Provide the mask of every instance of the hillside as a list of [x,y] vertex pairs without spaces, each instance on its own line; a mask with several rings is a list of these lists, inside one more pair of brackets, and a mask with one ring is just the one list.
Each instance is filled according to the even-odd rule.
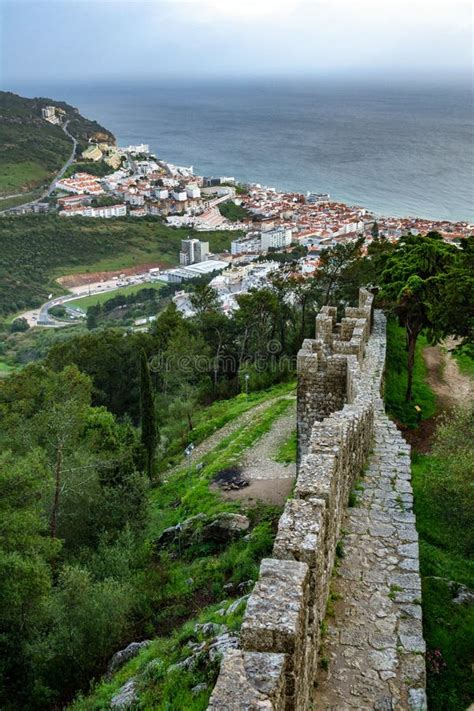
[[[57,292],[57,287],[50,282],[56,277],[67,273],[119,269],[154,262],[160,262],[172,265],[177,263],[180,241],[192,232],[168,227],[162,224],[158,218],[122,218],[99,221],[82,218],[70,218],[66,220],[55,215],[4,216],[0,221],[0,315],[4,316],[10,313],[37,306],[45,301],[51,291]],[[230,232],[201,233],[203,239],[209,239],[211,251],[221,251],[230,247]]]
[[68,130],[77,138],[79,151],[92,136],[107,143],[115,143],[115,136],[94,121],[90,121],[79,114],[78,110],[64,102],[46,98],[26,99],[10,92],[0,92],[0,197],[28,191],[42,185],[57,172],[71,154],[71,142],[64,133],[60,125],[53,125],[42,118],[41,109],[47,106],[52,105],[64,111],[63,122],[68,121]]

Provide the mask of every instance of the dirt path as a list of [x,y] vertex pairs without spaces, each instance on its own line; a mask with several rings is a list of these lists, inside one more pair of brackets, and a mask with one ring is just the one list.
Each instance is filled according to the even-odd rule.
[[[277,402],[283,399],[294,398],[292,395],[282,395],[263,402],[243,413],[225,425],[217,430],[205,440],[196,446],[186,461],[183,460],[173,468],[166,472],[166,478],[183,468],[183,466],[191,465],[198,462],[200,459],[210,452],[219,444],[221,440],[232,434],[243,426],[247,424],[259,414],[270,407]],[[295,423],[295,417],[293,414],[293,420]]]
[[449,409],[455,406],[465,406],[474,400],[474,384],[470,377],[460,372],[459,367],[449,350],[455,343],[447,340],[445,350],[438,346],[430,346],[425,348],[423,353],[428,372],[427,383],[438,397],[439,405],[441,410]]
[[449,351],[455,346],[456,342],[452,339],[448,339],[445,343],[445,347],[435,346],[429,346],[424,349],[423,354],[427,369],[427,376],[426,381],[437,397],[438,413],[432,417],[425,420],[414,430],[404,429],[404,437],[417,452],[426,453],[430,451],[432,443],[438,424],[438,419],[442,413],[456,406],[465,406],[474,401],[474,381],[468,376],[460,372],[457,362]]
[[240,462],[242,468],[241,475],[243,479],[249,481],[249,485],[241,489],[223,492],[223,498],[250,502],[261,501],[268,504],[282,505],[290,494],[296,474],[296,463],[286,464],[275,461],[275,457],[281,445],[289,439],[296,426],[296,406],[293,406],[274,422],[270,431],[258,440],[250,449],[246,451]]

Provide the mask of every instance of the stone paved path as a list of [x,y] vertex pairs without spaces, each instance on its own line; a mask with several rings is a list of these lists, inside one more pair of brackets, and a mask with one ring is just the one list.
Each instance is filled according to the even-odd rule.
[[357,506],[348,509],[342,526],[344,533],[344,554],[333,580],[334,617],[329,618],[327,634],[323,642],[322,665],[318,672],[318,681],[313,706],[316,711],[407,711],[421,711],[427,707],[424,686],[425,665],[424,658],[425,645],[422,634],[421,587],[419,574],[418,541],[412,510],[413,499],[410,478],[409,448],[393,424],[386,416],[380,400],[376,416],[374,451],[361,482],[362,490],[356,492],[358,497]]

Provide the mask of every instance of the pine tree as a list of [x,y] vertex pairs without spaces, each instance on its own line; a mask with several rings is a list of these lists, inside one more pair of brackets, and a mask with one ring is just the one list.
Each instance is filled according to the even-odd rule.
[[154,404],[154,399],[150,374],[146,354],[142,349],[140,359],[140,405],[141,427],[141,441],[146,454],[146,472],[151,479],[153,475],[155,453],[158,442],[158,434]]

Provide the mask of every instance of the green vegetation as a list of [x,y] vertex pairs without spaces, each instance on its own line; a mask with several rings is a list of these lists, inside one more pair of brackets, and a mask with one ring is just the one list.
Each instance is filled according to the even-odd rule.
[[[280,508],[223,497],[215,479],[238,470],[243,455],[293,403],[295,356],[304,338],[313,334],[315,312],[323,302],[341,306],[353,299],[360,283],[375,282],[395,247],[377,238],[364,259],[362,241],[326,250],[315,278],[303,280],[286,261],[262,289],[238,295],[239,309],[229,317],[222,314],[216,292],[204,281],[186,286],[196,315],[185,319],[172,303],[162,304],[167,287],[110,295],[110,299],[89,306],[87,324],[52,333],[31,329],[16,333],[4,324],[0,344],[0,361],[14,367],[39,359],[0,380],[0,597],[3,609],[0,642],[0,706],[6,710],[61,708],[75,699],[76,711],[108,709],[112,695],[133,676],[144,708],[200,711],[204,709],[218,671],[218,658],[178,672],[168,667],[185,660],[204,636],[195,621],[225,622],[229,630],[239,629],[244,604],[230,612],[227,601],[240,598],[256,578],[261,558],[270,553]],[[184,231],[167,229],[158,219],[95,221],[30,216],[0,220],[3,313],[13,313],[26,293],[41,298],[57,273],[175,260]],[[422,544],[438,548],[427,569],[458,583],[468,580],[464,562],[472,539],[462,531],[473,528],[467,512],[472,504],[465,473],[472,465],[466,421],[456,420],[455,435],[440,436],[428,480],[434,494],[427,501],[437,522],[422,537]],[[407,366],[404,331],[390,320],[387,393],[393,410],[406,425],[411,415],[404,405]],[[145,305],[156,317],[147,333],[107,326],[107,317]],[[101,679],[112,654],[137,639],[152,638],[152,643],[110,679]],[[444,638],[439,644],[449,664],[443,682],[445,708],[456,697],[452,687],[457,653]],[[239,512],[248,517],[240,534],[215,535],[216,520]],[[416,362],[414,384],[427,417],[430,394],[422,389],[424,373]],[[199,458],[184,459],[184,449],[216,433]],[[275,454],[281,461],[295,460],[294,435]],[[466,609],[456,608],[450,618],[447,610],[435,613],[464,627]],[[467,696],[464,658],[458,664],[460,695]],[[465,279],[464,246],[456,259],[456,279]],[[229,234],[211,233],[211,249],[228,244]],[[426,625],[437,625],[429,601],[424,610]],[[445,291],[452,309],[462,296],[450,288]],[[436,537],[435,529],[450,530],[451,544]],[[142,427],[145,420],[159,431],[159,439]],[[467,656],[463,630],[459,629],[458,645]],[[384,294],[386,306],[396,310],[398,301]],[[215,431],[245,413],[224,432]],[[192,689],[203,682],[207,686],[194,696]],[[455,332],[465,329],[459,317]],[[355,502],[360,481],[352,492]],[[338,545],[338,561],[345,550]],[[452,452],[460,452],[459,465]]]
[[474,239],[463,240],[461,249],[444,241],[439,233],[432,232],[425,235],[411,235],[402,237],[384,262],[379,278],[382,299],[405,328],[407,357],[407,378],[405,399],[408,404],[413,398],[413,376],[417,339],[423,331],[431,343],[436,343],[450,335],[457,335],[465,338],[472,337],[474,330],[474,319],[472,307],[474,296],[474,280],[471,275],[474,253]]
[[[64,120],[69,120],[69,130],[78,140],[80,145],[86,145],[89,137],[96,134],[102,136],[103,140],[111,142],[115,140],[111,134],[95,122],[87,120],[66,103],[43,98],[26,99],[9,92],[0,92],[0,166],[0,194],[9,195],[14,193],[25,192],[48,182],[70,156],[72,148],[72,142],[64,133],[60,126],[51,124],[42,119],[41,110],[44,106],[53,105],[65,111]],[[6,205],[1,206],[6,209]]]
[[[117,270],[127,267],[158,262],[167,265],[177,264],[180,240],[191,234],[189,230],[175,229],[164,226],[157,218],[144,218],[139,221],[129,218],[98,220],[83,218],[63,218],[53,215],[3,216],[0,222],[0,314],[5,315],[41,305],[52,291],[55,295],[63,292],[53,280],[58,276],[69,273]],[[229,232],[199,233],[202,239],[209,240],[211,250],[217,252],[229,247],[230,241]]]
[[117,297],[128,296],[138,294],[144,290],[155,290],[158,292],[163,289],[165,282],[148,282],[145,284],[133,284],[118,288],[111,291],[106,291],[102,293],[75,299],[67,302],[67,305],[75,308],[79,308],[85,311],[91,306],[101,305]]
[[[420,421],[432,417],[436,412],[436,397],[425,381],[427,370],[422,354],[427,342],[423,335],[419,336],[416,346],[416,354],[413,373],[413,396],[411,402],[406,402],[405,397],[407,384],[406,351],[405,329],[397,325],[395,319],[389,318],[387,324],[387,351],[385,381],[385,401],[389,415],[399,422],[411,428],[415,428]],[[415,406],[420,407],[420,412],[416,411]]]
[[459,366],[460,371],[474,380],[474,360],[472,348],[465,347],[461,346],[460,348],[455,349],[452,353]]
[[[432,451],[427,455],[413,453],[412,469],[415,511],[420,542],[420,562],[423,592],[422,598],[424,635],[427,643],[428,705],[434,711],[457,711],[468,706],[474,695],[471,666],[474,653],[472,631],[474,627],[474,607],[468,605],[455,603],[454,598],[463,585],[473,590],[474,586],[474,565],[472,559],[474,547],[474,503],[472,483],[472,474],[474,470],[474,419],[472,410],[447,415],[437,431]],[[418,339],[413,370],[413,402],[408,404],[404,400],[407,380],[404,330],[390,318],[388,328],[385,397],[388,411],[402,424],[414,428],[418,422],[411,406],[419,402],[424,418],[436,413],[436,397],[424,381],[426,373],[422,352],[425,342],[423,336]]]
[[231,221],[235,222],[243,220],[247,220],[251,218],[250,213],[244,208],[239,205],[237,205],[232,201],[219,204],[218,208],[221,214],[222,215]]
[[102,161],[93,162],[91,161],[82,161],[78,160],[68,167],[63,177],[70,177],[76,173],[87,173],[99,177],[103,177],[114,172],[114,169]]
[[472,679],[471,664],[474,657],[474,643],[472,633],[474,626],[474,608],[468,604],[456,604],[453,599],[464,586],[474,590],[474,564],[472,556],[474,549],[474,500],[472,484],[472,474],[474,470],[474,417],[472,412],[459,413],[439,427],[432,455],[415,455],[412,468],[417,525],[420,536],[420,558],[423,588],[424,632],[428,648],[427,658],[429,707],[435,711],[454,711],[467,707],[474,697],[474,684]]
[[[215,615],[218,608],[226,607],[224,585],[229,584],[235,588],[239,585],[257,579],[259,560],[270,552],[275,526],[281,512],[277,507],[261,505],[244,511],[251,519],[251,534],[247,541],[242,539],[222,548],[214,543],[186,545],[184,541],[176,545],[182,546],[180,556],[173,555],[173,549],[161,550],[155,563],[162,575],[166,569],[163,588],[154,590],[155,604],[159,611],[156,623],[159,630],[177,626],[171,637],[158,639],[110,682],[101,683],[89,698],[74,704],[75,711],[107,708],[110,698],[127,679],[138,672],[142,699],[151,708],[161,709],[176,708],[201,710],[206,708],[209,695],[218,673],[218,665],[169,676],[166,669],[190,655],[189,642],[202,639],[194,630],[196,611],[199,607],[199,600],[203,600],[205,605],[199,618],[200,622],[224,623],[232,630],[239,630],[244,605],[231,615]],[[158,540],[163,530],[197,514],[211,517],[223,512],[235,512],[242,509],[238,502],[224,502],[216,491],[211,491],[208,486],[214,475],[222,469],[236,463],[242,452],[264,434],[292,402],[285,399],[270,407],[221,443],[203,459],[204,466],[199,472],[194,466],[191,472],[186,468],[172,476],[152,492],[151,516],[149,534],[150,540]],[[191,688],[205,681],[210,687],[194,699],[191,694]],[[153,659],[153,673],[147,666]]]
[[275,457],[275,461],[282,463],[287,464],[296,462],[297,450],[297,434],[295,430],[286,441],[282,443]]

